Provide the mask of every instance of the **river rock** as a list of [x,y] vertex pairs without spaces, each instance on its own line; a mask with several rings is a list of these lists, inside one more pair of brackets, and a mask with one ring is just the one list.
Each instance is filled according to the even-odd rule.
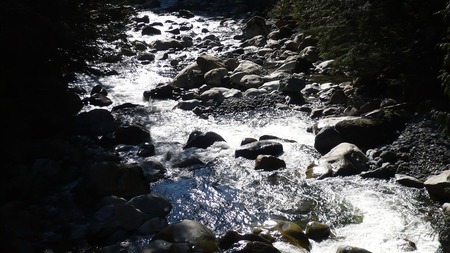
[[329,152],[320,158],[317,165],[315,164],[309,166],[306,173],[308,178],[322,178],[330,176],[347,176],[359,174],[367,169],[367,165],[368,159],[364,153],[354,144],[344,142],[340,144],[335,147]]
[[134,197],[127,202],[126,204],[134,207],[140,211],[143,215],[144,219],[148,220],[155,217],[164,218],[172,210],[172,206],[170,202],[165,198],[161,195],[156,193],[151,193],[147,194]]
[[99,136],[106,135],[112,133],[116,130],[118,126],[113,116],[110,111],[103,109],[94,109],[87,112],[83,112],[76,116],[75,121],[75,132],[79,134],[91,136]]
[[142,30],[141,34],[144,35],[157,35],[161,34],[161,30],[158,29],[151,26],[145,26]]
[[191,78],[190,77],[192,73],[196,70],[200,70],[200,68],[197,63],[192,63],[179,72],[174,78],[172,82],[172,86],[179,88],[185,88],[190,89],[196,87],[200,87],[201,84],[195,83],[193,79]]
[[215,69],[220,68],[227,69],[223,60],[215,56],[211,55],[204,54],[197,57],[196,62],[203,74],[205,74],[209,71]]
[[444,213],[445,214],[450,216],[450,203],[445,203],[442,205],[442,209]]
[[167,227],[169,225],[166,219],[164,218],[156,217],[148,220],[143,223],[142,224],[137,230],[137,233],[141,235],[146,235],[155,234],[161,231]]
[[166,171],[166,169],[163,164],[159,161],[152,157],[148,157],[139,163],[139,164],[143,171],[144,175],[148,182],[154,182],[158,180],[159,179],[163,178]]
[[313,63],[317,62],[320,58],[319,55],[320,53],[318,48],[314,46],[308,46],[306,47],[300,51],[300,56],[304,58],[310,62]]
[[259,16],[255,16],[246,22],[243,32],[243,35],[242,35],[244,39],[248,39],[253,38],[253,37],[259,35],[263,35],[265,38],[269,33],[270,31],[268,26],[266,25],[266,21],[263,17]]
[[242,60],[236,68],[234,69],[233,74],[240,72],[243,72],[247,74],[251,74],[258,75],[262,73],[263,67],[260,65],[251,61],[247,60]]
[[267,239],[262,236],[259,235],[254,233],[248,234],[239,234],[238,232],[230,230],[231,231],[227,231],[225,235],[220,238],[219,239],[219,245],[222,250],[227,250],[234,245],[234,244],[244,240],[247,241],[252,241],[252,242],[256,241],[261,242],[267,244],[271,244],[271,242]]
[[278,249],[273,246],[273,245],[262,242],[256,241],[249,241],[251,242],[247,242],[245,246],[240,250],[239,250],[236,252],[243,253],[281,253]]
[[156,40],[150,43],[149,46],[154,49],[158,51],[172,49],[182,49],[185,47],[185,43],[182,41],[174,39],[168,39],[170,38],[163,40]]
[[238,84],[246,89],[255,88],[257,88],[262,85],[264,81],[263,80],[261,76],[257,75],[250,74],[248,75],[244,75],[240,80]]
[[362,248],[350,246],[339,246],[339,247],[336,252],[337,253],[371,253],[371,252]]
[[314,147],[317,151],[323,155],[330,151],[332,148],[345,141],[341,135],[335,128],[331,126],[326,126],[328,127],[321,128],[321,129],[315,137],[314,143]]
[[263,223],[263,228],[271,232],[275,231],[281,234],[281,239],[287,241],[292,244],[298,247],[303,248],[309,251],[311,250],[312,246],[308,238],[301,228],[295,223],[289,221],[277,220],[271,220]]
[[282,160],[274,156],[270,155],[259,155],[256,157],[255,164],[255,170],[258,170],[271,171],[279,169],[284,168],[286,167],[286,163]]
[[212,106],[219,105],[223,102],[225,98],[223,94],[220,90],[216,89],[211,89],[206,91],[205,91],[201,94],[200,95],[201,101],[202,99],[202,104],[206,106]]
[[216,142],[221,141],[225,142],[225,140],[218,134],[214,132],[209,132],[203,133],[199,131],[193,131],[189,136],[188,140],[186,144],[183,148],[183,149],[187,149],[193,147],[201,148],[205,149],[212,145]]
[[129,126],[122,126],[117,129],[114,134],[115,139],[116,143],[120,144],[135,145],[147,142],[149,142],[151,138],[150,136],[150,132],[142,126],[140,125],[131,125]]
[[437,198],[437,199],[445,201],[449,201],[450,199],[450,170],[446,170],[441,173],[441,174],[429,177],[424,183],[425,188],[426,188],[430,195]]
[[170,225],[154,236],[152,240],[162,240],[170,243],[179,244],[187,244],[191,247],[197,252],[209,253],[213,253],[219,250],[218,241],[216,237],[209,228],[198,222],[191,220],[183,220],[183,221],[176,223]]
[[418,188],[423,188],[424,186],[424,182],[414,177],[406,175],[400,174],[395,174],[395,176],[396,182],[404,186]]
[[177,105],[173,108],[178,108],[184,110],[192,110],[198,106],[202,104],[202,101],[201,101],[197,99],[191,99],[189,100],[183,100],[179,101]]
[[237,149],[236,149],[235,153],[235,157],[243,157],[249,159],[256,159],[258,155],[267,155],[278,156],[282,154],[283,152],[283,148],[282,144],[277,142],[271,141],[255,141],[257,142],[253,142],[243,145]]
[[326,239],[330,236],[331,232],[330,227],[326,224],[321,223],[316,221],[309,221],[306,226],[305,233],[307,237],[316,241],[320,241]]
[[223,82],[223,78],[228,75],[228,70],[225,68],[215,68],[205,73],[204,77],[206,84],[213,86],[221,86]]
[[114,195],[128,199],[138,195],[147,194],[150,190],[149,185],[140,166],[133,164],[127,165],[114,162],[99,162],[90,165],[83,174],[81,183],[77,186],[77,193],[81,194],[81,197],[98,199],[110,195]]

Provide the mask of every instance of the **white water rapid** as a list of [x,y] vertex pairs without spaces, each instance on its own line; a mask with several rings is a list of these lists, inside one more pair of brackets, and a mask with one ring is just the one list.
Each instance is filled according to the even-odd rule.
[[[80,76],[76,84],[88,89],[97,84],[102,84],[108,91],[113,103],[109,108],[128,102],[142,105],[149,111],[140,115],[135,115],[149,130],[156,148],[156,157],[167,167],[167,178],[151,184],[151,190],[161,194],[171,201],[173,209],[168,218],[170,223],[186,219],[196,220],[206,225],[219,237],[231,229],[241,232],[248,232],[270,219],[283,219],[295,222],[303,227],[308,222],[314,220],[330,225],[335,237],[321,242],[312,242],[312,253],[336,252],[337,246],[346,245],[361,247],[375,253],[408,252],[408,245],[413,241],[419,253],[434,253],[439,247],[438,236],[432,225],[427,193],[423,190],[403,187],[393,181],[362,179],[358,177],[330,178],[322,180],[305,179],[306,166],[319,157],[313,146],[314,136],[305,130],[314,122],[305,113],[293,110],[273,110],[262,112],[241,113],[234,116],[201,119],[192,112],[173,108],[177,101],[143,100],[143,92],[152,89],[159,83],[169,82],[176,72],[169,61],[179,60],[191,63],[201,53],[218,54],[215,47],[199,51],[189,48],[175,52],[169,52],[167,60],[157,60],[165,51],[156,52],[156,60],[144,65],[131,57],[118,64],[109,64],[104,66],[117,70],[120,74],[96,78]],[[241,31],[242,21],[204,16],[199,16],[189,19],[176,17],[170,14],[157,14],[150,11],[143,11],[138,16],[148,15],[151,23],[159,21],[162,35],[142,36],[140,31],[128,31],[129,39],[148,42],[171,37],[171,33],[163,32],[178,24],[185,22],[193,25],[193,29],[183,33],[200,40],[206,35],[213,34],[219,37],[224,49],[230,48],[240,43],[232,37]],[[254,161],[234,157],[234,151],[245,137],[257,138],[262,135],[273,135],[296,142],[282,142],[285,152],[280,158],[286,162],[287,168],[274,172],[262,172],[253,170]],[[207,149],[182,149],[192,130],[213,131],[222,136],[227,143],[216,143]],[[173,161],[193,154],[205,162],[207,166],[191,170],[171,167]],[[298,248],[282,242],[278,242],[274,245],[283,253],[304,252]],[[139,157],[127,157],[129,162],[139,161]],[[209,33],[201,32],[206,27]]]

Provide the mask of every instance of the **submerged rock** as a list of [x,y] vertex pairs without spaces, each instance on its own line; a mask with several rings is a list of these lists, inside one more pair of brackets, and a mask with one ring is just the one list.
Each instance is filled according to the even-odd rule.
[[[196,252],[209,253],[213,253],[219,250],[218,240],[211,230],[202,224],[198,222],[191,220],[183,220],[181,222],[169,225],[169,226],[154,236],[152,240],[160,240],[175,244],[186,244]],[[184,252],[189,252],[187,251],[181,251]]]

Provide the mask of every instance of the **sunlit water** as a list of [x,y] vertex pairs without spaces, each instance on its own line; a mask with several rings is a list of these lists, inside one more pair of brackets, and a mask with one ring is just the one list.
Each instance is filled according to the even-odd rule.
[[[320,155],[313,149],[314,136],[305,129],[313,123],[302,111],[278,110],[244,113],[216,118],[201,119],[191,112],[173,108],[177,101],[143,101],[143,92],[155,87],[159,83],[169,82],[176,72],[169,64],[171,59],[184,58],[192,63],[198,54],[205,52],[216,54],[213,49],[198,51],[188,49],[169,54],[168,60],[158,60],[144,66],[131,58],[118,65],[110,65],[121,74],[95,79],[81,76],[76,84],[88,88],[100,83],[105,86],[114,103],[111,107],[127,102],[143,105],[148,112],[134,116],[149,129],[156,148],[156,156],[168,169],[167,178],[152,184],[152,191],[162,194],[172,202],[173,209],[168,218],[171,223],[186,219],[197,220],[209,227],[218,237],[231,229],[241,232],[248,232],[270,219],[283,219],[296,222],[303,227],[309,221],[314,220],[329,224],[336,237],[320,242],[313,242],[312,252],[335,252],[338,245],[349,245],[361,247],[374,252],[407,252],[406,246],[410,240],[416,244],[418,253],[435,252],[439,246],[438,237],[431,224],[429,214],[432,207],[426,201],[428,197],[424,191],[400,186],[393,181],[365,180],[358,177],[332,178],[318,181],[304,178],[306,167]],[[161,22],[164,27],[156,27],[163,31],[163,35],[151,36],[141,36],[139,31],[129,31],[130,40],[150,41],[170,37],[166,31],[183,22],[194,24],[194,29],[186,32],[196,40],[211,33],[220,37],[225,48],[239,44],[231,37],[240,30],[241,21],[228,20],[220,25],[220,20],[207,17],[197,17],[188,20],[168,14],[157,15],[151,12],[144,12],[139,15],[148,15],[151,22]],[[280,158],[286,161],[287,167],[276,172],[254,171],[254,161],[234,157],[234,151],[245,137],[257,137],[268,134],[296,142],[282,142],[285,152]],[[226,141],[217,143],[207,149],[182,149],[192,130],[213,131],[221,135]],[[208,165],[191,169],[171,168],[172,163],[195,155]],[[283,252],[304,252],[293,246],[278,241],[275,246]],[[140,162],[138,157],[127,157],[128,162]],[[205,34],[200,31],[206,27],[210,32]]]

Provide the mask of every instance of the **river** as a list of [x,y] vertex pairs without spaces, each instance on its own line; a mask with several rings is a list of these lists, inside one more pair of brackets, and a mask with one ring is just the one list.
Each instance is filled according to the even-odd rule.
[[[315,122],[305,113],[295,110],[272,110],[237,113],[229,116],[200,118],[192,112],[173,108],[178,102],[170,100],[143,100],[143,92],[152,89],[159,83],[169,82],[178,71],[170,64],[171,60],[181,59],[185,63],[191,63],[200,53],[219,54],[218,47],[199,50],[195,47],[169,53],[169,58],[161,61],[162,51],[156,53],[156,60],[146,64],[139,63],[134,57],[126,58],[120,63],[104,65],[118,71],[119,75],[106,76],[98,78],[79,76],[77,83],[89,90],[94,84],[102,84],[108,91],[113,103],[109,108],[128,102],[143,105],[147,111],[129,120],[142,122],[150,131],[156,150],[155,157],[167,167],[166,178],[151,184],[151,190],[164,196],[171,201],[173,208],[168,217],[169,224],[185,219],[196,220],[206,225],[219,237],[231,229],[241,232],[248,232],[271,219],[281,219],[295,222],[303,227],[308,222],[314,220],[330,225],[336,237],[319,242],[312,241],[312,253],[335,252],[338,245],[350,245],[364,248],[374,253],[389,252],[408,252],[407,245],[413,241],[417,248],[416,252],[427,253],[435,252],[439,248],[438,233],[432,225],[430,214],[433,207],[424,189],[407,188],[389,180],[363,179],[357,176],[330,178],[322,180],[306,179],[305,174],[306,167],[320,156],[313,147],[314,135],[305,130]],[[196,39],[212,34],[220,38],[221,50],[237,48],[240,42],[232,38],[242,30],[243,20],[226,19],[218,17],[198,16],[190,19],[180,18],[168,13],[157,13],[143,10],[138,16],[148,15],[151,23],[158,22],[163,26],[156,27],[164,32],[160,35],[142,36],[139,30],[130,29],[128,35],[130,40],[150,42],[157,39],[162,39],[172,36],[166,32],[176,25],[184,22],[194,25],[192,30],[182,32]],[[296,142],[282,142],[285,151],[281,157],[286,163],[286,168],[273,172],[254,171],[254,161],[234,157],[234,151],[245,137],[257,138],[263,135],[273,135]],[[218,142],[206,149],[182,149],[193,130],[213,131],[221,135],[227,142]],[[194,155],[208,165],[191,169],[171,168],[173,162]],[[274,245],[283,253],[303,252],[287,243],[278,242]],[[138,162],[143,158],[128,156],[128,162]],[[201,32],[204,27],[210,32]]]

